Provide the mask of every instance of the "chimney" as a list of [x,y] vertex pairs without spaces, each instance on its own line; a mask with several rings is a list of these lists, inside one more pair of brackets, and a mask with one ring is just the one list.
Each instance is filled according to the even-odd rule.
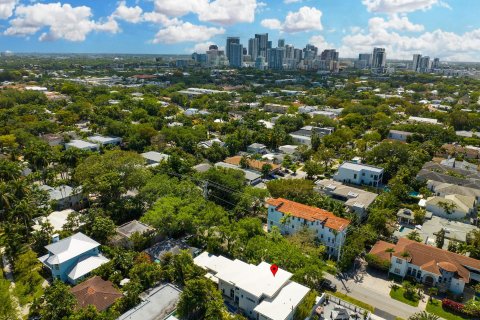
[[55,243],[59,241],[60,239],[60,235],[57,233],[56,233],[52,235],[52,243]]

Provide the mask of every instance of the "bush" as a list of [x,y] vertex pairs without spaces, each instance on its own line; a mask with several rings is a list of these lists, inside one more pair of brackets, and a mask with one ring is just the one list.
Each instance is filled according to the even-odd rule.
[[446,299],[446,298],[442,300],[442,308],[444,308],[451,311],[459,313],[463,313],[464,311],[464,305],[462,304],[449,299]]
[[387,271],[390,269],[390,261],[386,260],[383,260],[379,258],[375,255],[371,254],[366,254],[365,258],[369,266],[380,270]]

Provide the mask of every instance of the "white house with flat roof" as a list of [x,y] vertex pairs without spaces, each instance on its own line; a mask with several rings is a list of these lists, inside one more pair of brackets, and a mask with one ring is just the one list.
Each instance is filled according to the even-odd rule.
[[88,151],[98,151],[99,149],[99,145],[97,144],[82,140],[74,139],[67,143],[65,143],[65,146],[66,150],[73,148],[75,148]]
[[351,162],[347,161],[340,165],[336,173],[333,178],[336,182],[337,181],[344,183],[360,185],[365,185],[377,187],[382,183],[384,170],[383,168],[377,167],[370,165],[363,164]]
[[395,140],[403,142],[406,142],[408,137],[413,135],[413,133],[404,131],[396,130],[390,130],[388,135],[388,139]]
[[141,156],[146,160],[147,166],[149,166],[151,167],[159,165],[162,161],[166,161],[168,160],[170,156],[166,154],[161,153],[154,151],[150,151],[148,152],[142,153]]
[[118,137],[100,136],[102,135],[95,135],[87,138],[87,140],[93,143],[97,144],[101,146],[112,145],[120,145],[122,141],[122,138]]
[[278,269],[277,274],[273,275],[270,269],[271,265],[265,262],[255,265],[246,263],[240,260],[231,260],[222,256],[217,256],[204,252],[194,259],[194,263],[207,271],[207,277],[218,284],[218,288],[227,299],[232,301],[244,315],[251,319],[266,320],[292,320],[297,307],[311,289],[290,280],[293,274],[282,269]]

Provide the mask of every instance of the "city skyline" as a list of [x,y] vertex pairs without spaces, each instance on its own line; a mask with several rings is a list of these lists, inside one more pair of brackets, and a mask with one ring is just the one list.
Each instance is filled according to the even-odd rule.
[[206,51],[212,43],[224,49],[227,37],[238,37],[244,49],[249,47],[249,40],[253,34],[269,33],[269,39],[276,47],[278,39],[284,39],[286,45],[302,48],[307,44],[314,44],[321,52],[325,49],[338,49],[341,58],[358,58],[359,53],[369,52],[375,47],[385,48],[389,59],[411,60],[413,54],[420,53],[425,56],[438,57],[443,61],[480,61],[480,26],[474,13],[480,11],[480,4],[465,0],[421,0],[351,0],[342,2],[327,0],[286,0],[282,1],[234,0],[187,0],[180,2],[169,0],[138,0],[118,1],[108,0],[98,3],[88,0],[70,0],[59,2],[49,1],[5,0],[0,3],[0,51],[28,52],[87,53],[120,53],[187,54]]

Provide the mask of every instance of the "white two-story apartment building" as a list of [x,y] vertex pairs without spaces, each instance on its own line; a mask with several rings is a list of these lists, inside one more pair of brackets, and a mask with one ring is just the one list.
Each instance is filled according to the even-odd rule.
[[250,319],[261,320],[292,320],[297,307],[303,300],[309,291],[309,288],[290,280],[292,274],[282,269],[278,269],[277,273],[273,275],[270,269],[271,265],[263,261],[258,265],[249,264],[237,259],[231,260],[222,256],[216,256],[205,251],[194,259],[194,263],[207,271],[207,277],[216,283],[219,289],[226,300],[238,307],[241,312]]
[[350,184],[362,185],[366,185],[375,187],[379,187],[382,182],[383,178],[384,169],[375,166],[356,163],[347,161],[339,166],[338,170],[334,176],[333,179],[340,182]]
[[371,250],[370,253],[382,260],[391,261],[389,273],[399,276],[403,278],[410,277],[428,286],[437,286],[441,292],[451,291],[456,294],[463,293],[465,285],[472,280],[480,281],[480,261],[475,259],[445,250],[404,238],[400,238],[397,244],[388,243],[383,241],[378,241]]
[[273,227],[279,227],[281,234],[292,234],[301,230],[307,228],[313,231],[320,242],[326,246],[328,254],[339,258],[341,253],[341,249],[345,241],[347,231],[350,221],[336,216],[332,213],[318,208],[309,206],[285,199],[281,198],[272,198],[267,200],[268,207],[268,231],[271,231]]

